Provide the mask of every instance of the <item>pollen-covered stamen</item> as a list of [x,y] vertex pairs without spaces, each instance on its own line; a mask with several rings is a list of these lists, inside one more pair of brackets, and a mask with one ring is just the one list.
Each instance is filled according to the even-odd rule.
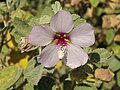
[[68,41],[70,41],[70,37],[69,34],[61,32],[62,33],[56,33],[54,36],[53,42],[54,40],[56,45],[57,45],[58,51],[58,55],[60,59],[62,59],[66,53],[66,46],[68,45]]
[[70,41],[70,38],[68,34],[62,32],[60,33],[56,33],[54,37],[54,40],[56,40],[55,44],[59,46],[67,46],[68,44],[67,40],[68,41]]
[[64,46],[60,46],[56,48],[58,48],[58,55],[59,59],[62,59],[64,56],[66,52],[66,47]]

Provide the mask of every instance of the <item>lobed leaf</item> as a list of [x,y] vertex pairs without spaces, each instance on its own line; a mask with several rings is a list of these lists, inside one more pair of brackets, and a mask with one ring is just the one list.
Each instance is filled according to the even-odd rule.
[[80,16],[76,14],[72,14],[72,19],[75,20],[79,18],[80,18]]
[[46,24],[50,23],[51,17],[47,15],[46,15],[39,17],[35,17],[31,18],[29,22],[27,23],[31,26],[39,25]]
[[62,8],[59,2],[57,1],[56,0],[55,4],[52,4],[52,8],[54,12],[55,13],[56,13],[61,10],[62,10]]
[[113,54],[111,53],[107,50],[103,48],[99,48],[92,51],[94,52],[91,53],[95,53],[99,54],[100,59],[100,63],[102,63],[106,62],[106,60]]
[[24,71],[24,75],[26,79],[27,79],[29,83],[33,85],[37,85],[42,76],[43,68],[45,66],[39,65],[35,67],[36,61],[33,59],[31,59],[28,64],[25,70]]
[[112,70],[114,72],[120,69],[120,62],[117,58],[113,57],[111,57],[109,62],[108,63],[108,68]]
[[1,70],[0,71],[0,90],[5,90],[11,87],[20,77],[22,73],[22,69],[20,69],[14,66],[10,66],[5,68]]
[[84,22],[86,22],[86,20],[82,18],[77,18],[79,19],[76,19],[74,23],[75,27]]
[[28,36],[31,30],[31,26],[30,26],[24,21],[23,21],[20,19],[16,17],[15,17],[13,21],[14,29],[13,29],[11,34],[15,37],[15,41],[18,43],[18,47],[20,47],[21,41],[21,37],[25,37]]

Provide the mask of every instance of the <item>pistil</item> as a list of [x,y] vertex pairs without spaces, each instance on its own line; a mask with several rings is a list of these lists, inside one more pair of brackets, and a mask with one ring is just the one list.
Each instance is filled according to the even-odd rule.
[[55,40],[56,40],[55,44],[59,46],[67,46],[68,44],[67,40],[68,42],[70,39],[69,35],[65,33],[62,32],[60,33],[55,34],[54,39]]

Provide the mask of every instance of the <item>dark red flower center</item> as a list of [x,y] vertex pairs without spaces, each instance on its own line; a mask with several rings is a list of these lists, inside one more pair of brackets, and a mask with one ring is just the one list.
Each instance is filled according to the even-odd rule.
[[61,33],[56,33],[54,36],[55,44],[57,45],[64,46],[68,45],[68,42],[66,41],[70,41],[70,37],[67,33],[59,32]]

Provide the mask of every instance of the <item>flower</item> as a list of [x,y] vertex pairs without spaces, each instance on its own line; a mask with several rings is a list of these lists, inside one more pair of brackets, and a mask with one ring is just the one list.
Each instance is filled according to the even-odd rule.
[[30,44],[38,46],[46,46],[42,51],[39,57],[38,62],[43,64],[46,67],[54,67],[58,62],[61,58],[63,60],[63,64],[64,63],[68,66],[72,68],[76,68],[80,66],[85,64],[87,62],[88,58],[88,57],[87,53],[84,52],[81,47],[88,47],[94,44],[95,40],[94,32],[93,28],[90,24],[86,23],[87,22],[82,23],[76,27],[74,27],[74,23],[73,21],[70,13],[66,11],[62,10],[60,11],[58,11],[51,19],[50,25],[46,25],[36,26],[33,27],[31,32],[30,33],[29,38]]

